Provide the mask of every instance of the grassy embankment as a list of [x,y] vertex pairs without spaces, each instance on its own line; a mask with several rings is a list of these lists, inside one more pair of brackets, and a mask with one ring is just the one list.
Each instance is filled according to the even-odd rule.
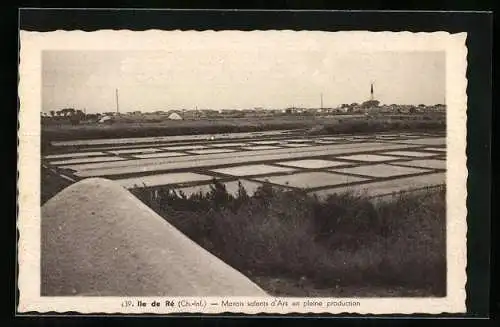
[[84,139],[122,138],[135,137],[145,137],[181,135],[209,134],[243,132],[253,132],[283,129],[310,129],[310,133],[332,134],[389,132],[436,131],[445,132],[446,120],[445,115],[439,114],[413,115],[364,116],[354,115],[321,117],[317,116],[293,116],[250,118],[218,119],[172,121],[164,119],[148,120],[132,120],[122,119],[111,125],[99,124],[83,124],[74,126],[67,123],[42,124],[42,144],[46,150],[50,141]]
[[446,296],[445,188],[431,189],[424,193],[402,195],[394,201],[375,204],[361,195],[345,194],[333,195],[324,202],[304,193],[279,191],[265,186],[260,188],[254,196],[249,196],[242,187],[237,197],[228,194],[222,184],[215,183],[211,192],[187,197],[165,188],[156,193],[142,188],[133,189],[133,193],[158,213],[197,243],[246,275],[270,293],[285,296]]
[[41,167],[40,196],[41,206],[43,204],[62,190],[72,184],[72,182],[62,178],[58,174],[53,172],[48,169]]

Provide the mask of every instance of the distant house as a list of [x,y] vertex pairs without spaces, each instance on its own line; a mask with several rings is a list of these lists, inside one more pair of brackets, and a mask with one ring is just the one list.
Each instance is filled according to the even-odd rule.
[[110,116],[105,116],[101,117],[98,121],[98,123],[111,123],[113,122],[113,118]]
[[175,113],[171,113],[168,117],[168,119],[173,120],[181,120],[183,119],[178,113],[174,112]]

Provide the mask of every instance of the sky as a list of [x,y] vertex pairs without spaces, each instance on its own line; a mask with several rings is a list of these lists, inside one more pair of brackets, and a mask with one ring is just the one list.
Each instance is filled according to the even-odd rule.
[[54,51],[44,51],[42,55],[42,111],[47,112],[69,107],[84,110],[88,113],[116,111],[115,89],[118,89],[120,112],[140,110],[144,112],[150,111],[180,109],[227,109],[307,107],[321,107],[321,93],[324,107],[335,107],[344,103],[360,103],[370,98],[370,83],[374,82],[374,98],[385,104],[422,104],[431,105],[445,102],[445,52],[434,51],[422,52],[374,52],[322,51],[316,49],[281,47],[277,44],[274,48],[247,48],[243,49],[227,47],[215,48],[176,49],[171,51],[76,51],[72,50]]

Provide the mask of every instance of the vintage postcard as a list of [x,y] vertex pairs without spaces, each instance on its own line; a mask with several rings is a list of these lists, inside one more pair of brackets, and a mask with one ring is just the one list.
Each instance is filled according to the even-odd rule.
[[185,313],[295,313],[428,314],[465,313],[467,182],[466,150],[467,62],[466,34],[350,31],[119,31],[104,30],[92,32],[74,31],[34,32],[20,31],[20,62],[18,266],[19,312],[75,312],[92,314]]

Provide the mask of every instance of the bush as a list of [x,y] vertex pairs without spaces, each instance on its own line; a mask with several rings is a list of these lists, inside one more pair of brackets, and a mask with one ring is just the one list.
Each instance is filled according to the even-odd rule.
[[253,196],[249,196],[240,184],[239,196],[229,195],[223,185],[215,181],[210,192],[194,194],[189,197],[166,189],[152,190],[135,188],[134,193],[190,238],[232,266],[258,281],[261,276],[284,278],[298,281],[304,278],[311,281],[316,287],[327,288],[343,285],[405,287],[411,289],[424,289],[434,295],[444,295],[446,280],[445,213],[445,189],[429,190],[423,194],[406,194],[391,202],[375,204],[363,196],[346,193],[334,195],[323,201],[299,191],[282,191],[263,185]]

